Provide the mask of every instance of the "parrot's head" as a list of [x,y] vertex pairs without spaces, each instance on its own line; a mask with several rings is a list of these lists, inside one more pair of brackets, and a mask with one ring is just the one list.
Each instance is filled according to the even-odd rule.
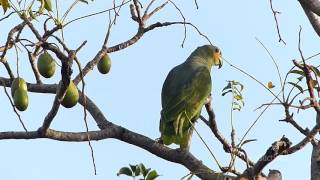
[[205,45],[197,48],[190,56],[187,60],[189,62],[197,62],[205,65],[209,67],[207,68],[211,68],[213,66],[218,66],[220,69],[222,66],[222,55],[221,51],[218,47],[211,45]]
[[212,49],[213,53],[212,51],[213,57],[213,65],[218,66],[219,70],[222,66],[222,62],[223,63],[222,59],[222,55],[221,51],[218,47],[214,46],[212,46]]

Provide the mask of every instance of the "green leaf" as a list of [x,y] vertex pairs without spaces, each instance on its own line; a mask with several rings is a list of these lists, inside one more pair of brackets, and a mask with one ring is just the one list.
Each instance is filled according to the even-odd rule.
[[320,77],[320,73],[319,69],[315,68],[317,67],[311,66],[310,66],[312,71],[319,77]]
[[145,171],[145,173],[143,175],[145,178],[149,172],[150,172],[151,168],[147,168]]
[[229,90],[224,92],[223,91],[222,96],[224,96],[228,93],[232,92],[232,90]]
[[228,85],[223,88],[222,92],[226,90],[231,88],[231,83],[230,82],[227,84]]
[[88,4],[88,1],[84,0],[78,0],[81,2]]
[[250,139],[243,141],[244,142],[240,145],[243,146],[245,144],[252,142],[254,142],[258,140],[256,139]]
[[4,13],[5,15],[6,11],[10,8],[9,0],[0,0],[0,5],[2,5]]
[[304,77],[305,76],[301,76],[297,78],[300,82]]
[[132,170],[131,172],[130,168],[126,167],[122,167],[117,174],[117,176],[122,175],[132,176]]
[[240,95],[236,95],[234,98],[239,101],[240,100],[242,100],[244,98]]
[[51,0],[44,0],[44,8],[49,11],[52,11],[52,7]]
[[303,95],[303,88],[299,85],[295,83],[291,82],[287,82],[297,88]]
[[146,179],[147,180],[153,180],[159,176],[159,174],[154,170],[152,170],[148,175]]
[[241,93],[242,92],[244,88],[244,85],[240,83],[239,82],[240,88]]
[[136,165],[136,168],[134,172],[135,176],[140,176],[141,174],[142,173],[139,165]]
[[133,173],[134,171],[135,173],[137,165],[133,165],[129,164],[130,167]]
[[290,71],[289,72],[289,73],[298,74],[304,76],[305,76],[305,73],[303,71],[299,70],[292,70]]
[[149,167],[148,172],[144,165],[145,164],[141,163],[137,166],[139,166],[140,170],[144,177],[147,175],[150,170],[150,169]]
[[30,8],[28,11],[29,15],[31,18],[36,20],[36,16]]

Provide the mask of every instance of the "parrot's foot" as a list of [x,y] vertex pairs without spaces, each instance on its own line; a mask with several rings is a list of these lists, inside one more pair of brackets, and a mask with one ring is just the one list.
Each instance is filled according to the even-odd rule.
[[180,153],[184,153],[189,152],[189,148],[180,148],[182,147],[176,149],[176,151],[178,151]]
[[162,139],[160,138],[162,137],[155,139],[156,142],[160,144],[164,144]]
[[205,103],[206,104],[210,104],[212,100],[212,94],[210,92],[210,95],[206,98]]

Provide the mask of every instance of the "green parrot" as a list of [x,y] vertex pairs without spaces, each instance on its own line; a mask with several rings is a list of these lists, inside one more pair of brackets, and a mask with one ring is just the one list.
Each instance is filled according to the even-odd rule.
[[191,123],[194,123],[199,117],[203,106],[206,102],[211,93],[212,84],[210,72],[213,65],[221,67],[222,65],[222,54],[218,47],[210,45],[199,46],[196,50],[195,49],[185,62],[173,68],[169,73],[166,78],[162,88],[161,99],[162,107],[160,123],[160,128],[161,136],[159,142],[168,145],[174,143],[180,145],[180,149],[188,150],[190,145],[193,128]]

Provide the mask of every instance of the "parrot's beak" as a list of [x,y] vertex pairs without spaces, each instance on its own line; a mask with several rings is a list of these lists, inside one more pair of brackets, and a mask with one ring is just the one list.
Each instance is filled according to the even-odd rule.
[[222,62],[222,58],[221,51],[217,51],[219,52],[214,52],[213,59],[214,57],[214,65],[218,66],[219,70],[221,68],[223,63]]

